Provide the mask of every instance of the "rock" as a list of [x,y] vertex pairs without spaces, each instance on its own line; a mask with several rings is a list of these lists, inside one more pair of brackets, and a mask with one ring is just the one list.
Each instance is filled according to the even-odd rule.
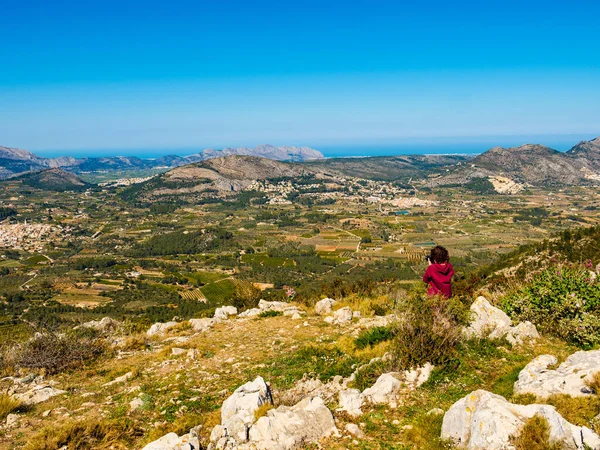
[[441,435],[442,439],[450,439],[458,448],[472,450],[501,450],[513,448],[510,443],[511,436],[518,436],[523,426],[527,420],[535,415],[539,415],[547,419],[550,429],[550,438],[552,443],[560,443],[567,449],[577,449],[584,448],[584,444],[596,449],[600,447],[600,438],[588,428],[575,426],[566,421],[552,406],[536,404],[528,405],[519,405],[511,404],[502,397],[483,390],[473,392],[455,403],[444,415]]
[[116,378],[113,380],[104,384],[103,386],[105,387],[112,386],[112,385],[125,382],[133,378],[133,374],[132,372],[128,372],[128,373]]
[[197,450],[201,448],[198,436],[198,432],[196,429],[192,429],[189,433],[180,437],[175,433],[170,433],[151,443],[145,446],[142,450]]
[[349,307],[343,307],[333,313],[334,323],[337,324],[344,324],[348,323],[352,321],[353,313],[351,308]]
[[396,315],[390,313],[390,315],[359,318],[358,325],[361,328],[384,327],[388,326],[396,320]]
[[511,320],[506,313],[493,306],[483,297],[479,296],[470,308],[473,314],[473,320],[470,325],[466,328],[464,332],[467,337],[488,337],[492,339],[504,337],[508,332],[511,325]]
[[175,356],[177,356],[187,352],[187,350],[186,349],[174,347],[174,348],[171,349],[171,354]]
[[238,315],[238,317],[243,318],[250,318],[259,316],[263,311],[261,309],[257,308],[254,308],[244,311]]
[[514,346],[519,345],[523,345],[526,341],[534,340],[539,338],[539,334],[535,326],[531,322],[527,321],[518,324],[518,325],[510,328],[507,335],[506,334],[506,339]]
[[136,397],[129,403],[130,407],[130,411],[134,411],[143,406],[144,403],[142,399],[138,397]]
[[285,302],[273,301],[266,301],[261,299],[259,302],[258,307],[261,311],[275,311],[282,312],[289,308],[290,304]]
[[260,418],[249,430],[249,441],[259,450],[290,450],[302,447],[310,443],[316,443],[322,438],[338,433],[332,413],[325,405],[322,399],[318,397],[306,398],[292,407],[282,406],[268,411],[266,415]]
[[291,316],[292,320],[299,320],[303,317],[297,312]]
[[419,387],[428,380],[434,368],[433,364],[427,363],[422,367],[405,371],[404,376],[405,383],[408,387],[413,389]]
[[333,316],[328,316],[324,318],[324,321],[329,324],[330,324],[334,323],[334,319],[335,320]]
[[283,310],[283,315],[286,316],[293,316],[299,314],[299,311],[297,307],[295,306],[290,306],[292,307],[288,307]]
[[254,414],[259,407],[266,403],[273,403],[271,392],[263,378],[259,376],[253,381],[245,384],[237,388],[231,396],[223,402],[221,413],[221,425],[226,431],[226,436],[231,437],[239,443],[246,442],[248,435],[248,429],[255,419]]
[[236,307],[232,306],[224,306],[216,309],[214,315],[214,319],[217,320],[225,320],[231,315],[237,315],[238,312]]
[[342,384],[343,378],[340,376],[336,376],[326,384],[317,378],[309,378],[305,377],[301,380],[297,382],[293,388],[288,390],[281,394],[280,399],[285,404],[294,404],[307,397],[319,397],[326,401],[331,401],[343,388]]
[[27,405],[33,405],[44,402],[55,396],[60,395],[67,392],[50,386],[39,385],[34,387],[34,388],[23,393],[15,394],[14,397],[19,400],[23,403]]
[[355,319],[360,319],[362,317],[362,313],[359,311],[353,311],[352,314],[352,318]]
[[12,428],[18,426],[19,416],[16,414],[11,414],[13,413],[6,415],[6,420],[5,424],[6,428]]
[[329,298],[324,298],[315,304],[315,310],[316,314],[321,315],[326,315],[330,313],[331,313],[333,305],[334,305],[338,302],[336,300]]
[[426,413],[426,415],[431,416],[436,416],[444,414],[444,410],[440,408],[433,408]]
[[348,423],[345,428],[347,432],[354,436],[361,439],[364,438],[364,433],[360,428],[358,425],[352,423]]
[[80,327],[94,329],[102,332],[115,331],[120,326],[119,322],[109,317],[105,317],[98,321],[91,321],[83,323]]
[[192,328],[195,332],[204,332],[208,330],[214,326],[215,320],[211,318],[197,318],[193,319],[190,319],[189,322]]
[[551,355],[541,355],[532,360],[520,373],[518,379],[514,385],[514,394],[532,394],[542,399],[546,398],[554,394],[565,394],[575,397],[589,395],[593,392],[587,387],[585,382],[591,379],[593,374],[600,371],[600,349],[590,351],[579,351],[571,355],[555,370],[549,370],[548,367],[557,363],[557,358]]
[[397,393],[400,389],[402,384],[397,377],[401,374],[393,372],[381,375],[373,386],[363,391],[364,398],[371,403],[375,404],[386,403],[394,402]]
[[177,325],[177,322],[171,321],[172,322],[161,323],[157,323],[153,324],[147,332],[146,335],[151,336],[164,333],[165,332],[170,328],[171,328],[176,325]]
[[339,399],[339,407],[338,411],[343,411],[353,417],[357,417],[363,414],[361,408],[363,404],[364,400],[363,394],[357,389],[347,389],[339,392],[338,401]]

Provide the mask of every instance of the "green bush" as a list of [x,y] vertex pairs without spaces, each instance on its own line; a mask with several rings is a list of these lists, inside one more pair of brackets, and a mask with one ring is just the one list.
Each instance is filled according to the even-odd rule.
[[355,341],[355,346],[360,349],[364,349],[368,346],[373,346],[381,342],[390,340],[394,336],[394,331],[389,327],[378,326],[380,327],[374,327],[361,332]]
[[555,266],[546,269],[532,277],[531,280],[514,288],[504,297],[503,306],[506,312],[514,319],[521,321],[528,320],[536,324],[541,331],[558,337],[584,348],[589,348],[600,344],[600,284],[586,268],[575,266]]
[[267,310],[269,311],[264,311],[260,313],[258,317],[261,318],[266,318],[271,317],[282,316],[284,312],[272,310]]
[[392,354],[395,366],[401,370],[417,367],[429,362],[435,365],[442,366],[452,360],[456,353],[456,349],[461,339],[461,328],[469,322],[470,314],[468,308],[457,298],[448,299],[442,296],[415,295],[402,304],[398,313],[399,317],[396,327],[392,348]]

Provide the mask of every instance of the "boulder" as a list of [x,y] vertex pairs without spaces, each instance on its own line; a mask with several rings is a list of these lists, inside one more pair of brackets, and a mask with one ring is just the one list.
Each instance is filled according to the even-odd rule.
[[547,368],[558,363],[557,358],[551,355],[542,355],[535,358],[520,372],[518,379],[514,385],[514,394],[532,394],[539,398],[543,399],[555,394],[565,394],[575,397],[589,395],[593,393],[586,385],[586,381],[591,379],[592,375],[600,371],[600,349],[590,351],[579,351],[571,355],[554,371]]
[[175,433],[169,433],[161,438],[146,445],[142,450],[198,450],[201,448],[198,436],[197,431],[193,429],[187,434],[180,437]]
[[221,320],[225,320],[231,315],[237,315],[238,312],[236,307],[232,306],[224,306],[216,309],[214,315],[214,319],[218,321]]
[[253,308],[244,311],[238,315],[238,317],[243,318],[250,318],[259,316],[263,311],[261,309],[257,308]]
[[290,450],[303,447],[307,444],[314,443],[325,437],[338,433],[331,411],[326,407],[322,399],[318,397],[304,399],[293,407],[281,406],[267,412],[266,416],[261,417],[249,430],[249,441],[258,450]]
[[290,304],[285,302],[273,301],[266,301],[261,299],[259,302],[258,307],[261,311],[275,311],[282,312],[286,309],[290,307]]
[[233,438],[236,442],[241,443],[246,441],[248,437],[248,429],[255,419],[254,414],[257,409],[264,404],[268,403],[273,404],[271,392],[263,378],[259,376],[253,381],[245,384],[237,388],[231,396],[223,402],[221,413],[221,425],[225,432],[225,436]]
[[393,314],[389,314],[391,315],[382,316],[364,317],[359,319],[358,324],[360,328],[385,327],[389,325],[394,322],[398,318]]
[[404,371],[404,379],[406,386],[413,389],[419,387],[428,380],[434,368],[433,364],[427,363],[423,366],[415,369]]
[[60,395],[67,392],[53,387],[45,385],[38,385],[27,391],[22,393],[15,394],[14,397],[19,400],[23,403],[27,405],[33,405],[44,402],[55,396]]
[[321,315],[326,315],[330,313],[331,313],[333,305],[334,305],[338,302],[336,300],[329,298],[324,298],[315,304],[315,310],[316,314]]
[[511,320],[506,313],[490,304],[484,297],[479,296],[470,308],[472,312],[473,319],[470,325],[463,331],[467,337],[488,337],[492,339],[505,337],[511,326]]
[[171,328],[177,325],[178,323],[174,321],[169,321],[171,322],[161,323],[157,323],[153,324],[147,332],[147,336],[151,336],[164,333],[165,332],[170,328]]
[[534,340],[539,338],[539,334],[535,326],[531,322],[528,321],[520,323],[516,326],[510,328],[505,338],[514,346],[518,345],[522,345],[528,341]]
[[285,404],[294,404],[307,397],[319,397],[328,402],[334,399],[338,392],[343,389],[342,383],[343,379],[341,376],[336,376],[328,382],[324,383],[317,378],[309,378],[305,376],[305,377],[297,382],[293,388],[283,392],[280,396],[281,402]]
[[333,313],[333,317],[334,319],[333,323],[340,324],[345,324],[351,322],[353,317],[353,312],[351,308],[349,307],[343,307]]
[[197,332],[204,332],[212,328],[216,321],[212,318],[195,318],[189,320],[189,323],[194,331]]
[[371,388],[368,388],[363,391],[363,395],[366,400],[373,404],[390,403],[394,401],[398,392],[402,385],[401,381],[397,378],[402,374],[395,372],[382,374]]
[[353,417],[357,417],[363,414],[361,408],[363,404],[364,400],[364,395],[357,389],[347,389],[339,392],[338,401],[339,399],[339,406],[338,411],[343,411]]
[[356,437],[360,439],[364,438],[365,437],[364,433],[360,428],[358,425],[352,423],[348,423],[345,428],[347,432]]
[[477,390],[456,402],[444,415],[441,435],[442,439],[450,439],[457,448],[472,450],[502,450],[514,448],[510,441],[512,436],[518,436],[526,421],[536,415],[544,417],[548,422],[550,429],[550,442],[562,444],[565,449],[584,449],[584,444],[594,449],[600,448],[600,438],[588,428],[575,426],[566,421],[552,406],[536,404],[526,405],[516,405],[510,403],[502,397],[483,390]]
[[119,327],[120,323],[117,321],[109,317],[105,317],[98,321],[92,321],[86,322],[81,325],[82,328],[86,328],[93,329],[98,331],[105,332],[115,331]]

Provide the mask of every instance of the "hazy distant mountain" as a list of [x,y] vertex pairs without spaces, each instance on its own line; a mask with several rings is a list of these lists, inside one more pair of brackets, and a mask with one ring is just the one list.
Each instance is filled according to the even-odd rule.
[[85,189],[89,185],[76,175],[59,168],[52,168],[36,172],[28,173],[19,176],[10,181],[20,181],[24,184],[39,189],[55,191],[75,191]]
[[207,149],[197,154],[186,156],[169,155],[154,159],[122,156],[94,158],[76,158],[70,157],[48,158],[40,157],[29,151],[5,147],[0,147],[0,180],[22,173],[42,170],[48,168],[62,167],[76,173],[123,171],[159,168],[171,168],[209,159],[232,155],[244,155],[264,157],[281,161],[303,161],[323,158],[322,152],[306,147],[260,145],[254,148],[241,147],[237,148],[226,148],[221,150]]
[[507,177],[516,182],[537,186],[552,185],[571,185],[597,183],[600,179],[600,137],[593,140],[581,142],[567,152],[561,152],[538,144],[528,144],[512,148],[495,147],[476,157],[468,162],[449,167],[442,176],[428,181],[428,185],[464,184],[476,178],[486,178],[498,176]]

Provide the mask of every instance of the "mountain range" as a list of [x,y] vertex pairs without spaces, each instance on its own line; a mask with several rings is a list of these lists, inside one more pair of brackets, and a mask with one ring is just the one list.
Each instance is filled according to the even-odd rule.
[[233,155],[242,155],[257,156],[282,161],[293,161],[298,162],[324,158],[322,152],[306,147],[276,146],[266,144],[251,148],[246,147],[217,149],[206,149],[198,153],[186,156],[169,155],[154,159],[122,156],[90,158],[77,158],[71,157],[45,158],[25,150],[0,146],[0,180],[25,173],[60,167],[74,173],[121,171],[163,168],[173,168],[209,159]]

